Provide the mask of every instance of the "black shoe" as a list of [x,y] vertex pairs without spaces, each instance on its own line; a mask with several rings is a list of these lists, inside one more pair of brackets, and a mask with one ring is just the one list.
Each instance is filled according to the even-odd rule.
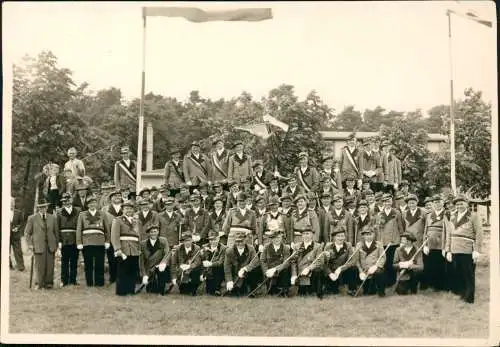
[[386,295],[385,291],[383,292],[379,292],[378,295],[380,297],[385,297]]
[[20,272],[24,272],[25,270],[25,268],[23,267],[21,268],[19,268],[18,271]]
[[356,290],[348,290],[347,294],[350,296],[355,296],[356,292]]
[[51,284],[49,284],[45,286],[45,289],[52,289],[53,287],[53,285]]

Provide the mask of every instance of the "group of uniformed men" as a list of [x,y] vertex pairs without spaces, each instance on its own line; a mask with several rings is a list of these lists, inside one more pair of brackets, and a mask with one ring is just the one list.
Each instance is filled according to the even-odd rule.
[[262,287],[270,295],[285,296],[315,294],[321,298],[327,293],[337,294],[345,288],[348,295],[373,294],[384,296],[386,288],[393,286],[398,294],[417,293],[417,289],[451,290],[467,302],[474,303],[475,263],[481,251],[482,227],[477,216],[469,207],[465,196],[446,198],[440,195],[424,198],[424,208],[418,207],[419,198],[410,192],[408,182],[401,179],[401,165],[387,140],[382,143],[380,152],[376,141],[366,141],[362,149],[356,147],[356,139],[351,136],[338,163],[329,153],[323,157],[321,170],[310,166],[307,152],[299,153],[299,166],[287,177],[264,170],[264,164],[245,153],[242,142],[236,142],[231,153],[226,150],[222,139],[216,139],[210,157],[200,153],[200,146],[196,141],[182,160],[179,150],[173,150],[165,168],[164,185],[135,193],[135,164],[127,147],[122,148],[122,159],[115,164],[114,184],[103,185],[99,197],[80,181],[73,188],[76,193],[63,191],[58,201],[51,200],[38,204],[38,212],[28,218],[24,231],[36,257],[38,288],[52,288],[53,282],[54,252],[61,251],[61,282],[63,286],[76,284],[79,250],[83,253],[86,285],[103,287],[105,257],[107,257],[110,283],[116,282],[116,295],[135,294],[141,281],[148,292],[167,294],[175,284],[182,294],[195,295],[203,283],[206,293],[214,295],[253,295]]

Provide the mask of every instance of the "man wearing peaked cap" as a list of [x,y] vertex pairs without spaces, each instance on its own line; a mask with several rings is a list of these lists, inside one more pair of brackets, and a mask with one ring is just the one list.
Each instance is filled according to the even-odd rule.
[[407,206],[406,205],[405,198],[406,196],[401,192],[399,191],[395,193],[394,197],[395,207],[399,209],[401,213],[403,213]]
[[398,190],[400,182],[402,181],[402,176],[401,161],[396,157],[394,148],[391,146],[384,146],[383,149],[382,165],[384,172],[384,191],[393,193]]
[[235,235],[243,231],[247,236],[247,241],[251,244],[253,244],[253,239],[256,235],[257,229],[256,215],[254,211],[247,209],[247,194],[241,191],[237,196],[237,206],[230,209],[222,227],[222,231],[228,236],[227,245],[230,249],[234,244]]
[[228,188],[226,183],[228,178],[229,152],[225,149],[223,140],[221,137],[217,137],[213,142],[214,150],[210,154],[212,173],[211,175],[212,181],[217,181],[224,182],[226,191]]
[[394,257],[393,266],[399,273],[399,281],[396,287],[395,292],[401,295],[405,295],[409,293],[413,294],[417,293],[418,282],[420,275],[420,273],[423,269],[422,253],[417,253],[417,248],[415,247],[416,237],[412,233],[406,232],[401,235],[401,246],[396,251]]
[[181,238],[182,243],[172,257],[172,276],[174,285],[177,285],[181,294],[190,295],[195,296],[200,283],[200,276],[202,273],[202,263],[201,250],[200,246],[194,244],[191,231],[187,230],[186,232],[182,233]]
[[206,282],[206,293],[210,295],[215,295],[222,292],[221,286],[224,279],[224,263],[226,251],[226,246],[220,243],[219,235],[217,231],[209,231],[208,238],[209,242],[203,246],[202,255],[203,275],[202,273],[203,278]]
[[[345,186],[345,178],[350,176],[357,180],[362,178],[362,173],[359,169],[359,158],[360,152],[356,146],[356,138],[354,133],[348,137],[347,141],[347,145],[342,150],[339,166],[340,171],[343,183]],[[359,187],[361,184],[359,181]]]
[[427,197],[424,198],[424,207],[426,214],[428,214],[432,212],[432,205],[433,201],[432,197],[427,196]]
[[469,303],[474,303],[475,297],[475,266],[482,250],[483,238],[483,231],[482,224],[477,214],[471,211],[469,206],[467,197],[463,195],[459,195],[453,199],[456,206],[456,212],[452,213],[450,222],[454,226],[446,233],[445,251],[446,249],[446,260],[451,263],[453,269],[455,269],[451,284],[451,288],[455,294],[459,295],[462,301]]
[[225,220],[228,213],[224,209],[224,196],[215,196],[213,200],[214,208],[210,214],[210,230],[217,232],[220,239],[219,240],[223,245],[227,245],[227,236],[222,229]]
[[421,208],[417,206],[418,201],[418,197],[413,194],[409,194],[405,199],[407,206],[404,212],[402,212],[403,221],[405,225],[405,231],[410,233],[416,237],[416,242],[415,244],[417,248],[421,246],[423,241],[423,234],[424,230],[426,213]]
[[283,189],[283,193],[285,193],[289,194],[293,201],[298,194],[304,194],[305,192],[303,187],[298,185],[296,175],[290,175],[288,178],[288,182],[287,186]]
[[170,152],[171,158],[166,163],[164,169],[164,186],[169,187],[168,192],[170,196],[174,196],[180,192],[180,185],[185,182],[184,173],[183,163],[181,159],[181,154],[178,148],[174,147]]
[[361,232],[365,227],[374,223],[374,215],[369,212],[368,204],[366,200],[359,200],[357,207],[357,215],[353,219],[353,232],[354,238],[351,244],[356,244],[362,240]]
[[[347,241],[352,243],[354,239],[353,231],[354,233],[353,224],[353,217],[351,213],[344,207],[344,203],[341,194],[335,194],[333,200],[333,208],[331,212],[331,217],[329,221],[330,225],[329,229],[330,231],[336,228],[340,225],[344,226],[346,230],[346,235]],[[332,235],[326,234],[326,228],[324,232],[323,238],[325,242],[332,241],[329,237]]]
[[342,181],[340,171],[338,167],[338,161],[337,163],[332,153],[324,153],[322,159],[322,168],[319,172],[320,177],[324,180],[321,183],[324,187],[327,181],[332,189],[338,190],[342,188]]
[[137,164],[135,160],[130,159],[130,152],[128,146],[121,147],[121,159],[115,163],[114,170],[114,182],[115,186],[119,189],[123,187],[129,187],[131,190],[132,198],[135,198],[135,191],[137,168]]
[[312,191],[311,191],[306,194],[306,197],[308,201],[308,208],[313,211],[317,211],[318,205],[318,199],[316,193]]
[[140,239],[140,232],[136,226],[137,222],[134,218],[134,204],[130,201],[125,201],[122,205],[123,211],[123,215],[115,218],[112,223],[111,232],[111,239],[112,245],[115,251],[115,256],[117,259],[117,269],[115,293],[119,296],[131,295],[135,294],[135,285],[140,273],[140,267],[139,258],[141,250]]
[[227,202],[226,206],[226,210],[228,211],[232,208],[236,207],[237,203],[237,197],[240,191],[240,188],[239,183],[233,180],[229,180],[228,183],[229,190]]
[[[116,189],[110,193],[110,204],[101,210],[107,222],[106,225],[107,229],[106,231],[108,235],[111,235],[111,228],[113,220],[123,214],[123,209],[122,204],[123,200],[122,195],[120,190]],[[114,283],[116,280],[117,263],[116,258],[114,254],[114,249],[111,243],[109,247],[106,251],[106,255],[108,260],[109,283]]]
[[270,230],[266,232],[266,236],[271,241],[267,244],[266,244],[261,254],[260,259],[261,268],[265,276],[269,281],[267,284],[267,293],[273,295],[287,296],[291,277],[289,256],[290,258],[291,250],[290,246],[283,243],[283,234],[278,230]]
[[77,284],[77,280],[78,258],[79,254],[76,243],[76,233],[78,218],[80,212],[80,208],[72,206],[72,201],[70,193],[63,193],[61,200],[63,206],[56,216],[57,228],[59,232],[58,238],[59,240],[59,246],[61,249],[61,282],[62,286],[66,286],[70,284],[75,285]]
[[138,217],[137,224],[140,236],[141,241],[147,238],[147,232],[146,232],[151,225],[159,225],[160,223],[159,219],[158,212],[151,210],[151,201],[147,199],[140,199],[137,201],[138,211]]
[[157,200],[153,203],[153,207],[152,209],[159,213],[161,213],[165,208],[165,202],[168,197],[172,197],[173,199],[173,196],[169,196],[169,190],[167,186],[165,185],[161,185],[159,189],[159,196]]
[[295,167],[294,174],[298,183],[303,189],[305,193],[313,192],[318,190],[320,182],[320,175],[316,168],[309,166],[309,157],[306,151],[299,153],[299,166]]
[[196,244],[200,245],[205,244],[208,240],[208,233],[210,226],[210,216],[207,210],[201,206],[201,196],[198,194],[193,194],[190,198],[191,208],[187,211],[186,215],[188,228],[193,234],[193,240]]
[[361,232],[363,240],[357,244],[358,254],[356,262],[360,280],[365,281],[362,288],[364,296],[377,293],[379,297],[384,297],[386,284],[385,271],[386,256],[384,252],[384,248],[381,243],[375,240],[374,226],[366,226]]
[[366,141],[364,145],[364,149],[360,153],[358,158],[358,162],[360,175],[364,182],[368,182],[371,189],[379,188],[381,181],[382,166],[382,162],[379,152],[372,152],[372,141]]
[[262,160],[255,160],[253,163],[253,169],[252,186],[255,191],[267,190],[266,189],[270,182],[273,177],[272,173],[264,169],[264,165]]
[[271,239],[269,238],[267,233],[274,231],[281,233],[286,238],[285,216],[279,211],[280,199],[276,196],[270,196],[268,204],[268,211],[262,218],[261,227],[258,231],[258,235],[259,245],[263,245],[263,247],[270,243]]
[[344,188],[343,193],[344,198],[353,198],[356,202],[359,198],[360,194],[360,190],[355,187],[356,183],[356,178],[354,175],[348,174],[344,177],[345,190]]
[[321,242],[325,243],[329,241],[328,236],[330,232],[331,213],[333,209],[332,202],[332,196],[330,192],[322,192],[320,197],[321,199],[321,205],[318,209],[318,218],[320,233],[318,240]]
[[87,286],[104,286],[104,264],[105,250],[109,248],[110,244],[110,236],[108,232],[107,220],[103,212],[97,209],[97,198],[93,195],[87,197],[88,210],[80,213],[78,217],[76,232],[76,238],[77,248],[81,250],[83,255],[85,268],[85,277]]
[[150,225],[146,231],[148,238],[141,242],[140,267],[142,282],[146,287],[146,292],[157,293],[164,295],[165,293],[165,284],[169,282],[170,278],[170,262],[171,254],[167,239],[159,235],[159,225]]
[[252,163],[252,157],[244,152],[244,147],[242,141],[239,140],[234,143],[233,149],[234,153],[229,157],[228,164],[228,179],[237,181],[235,182],[240,182],[244,179],[248,178],[249,179],[253,176]]
[[[314,211],[308,209],[307,206],[308,202],[307,197],[303,194],[298,194],[294,200],[296,205],[297,209],[292,215],[291,220],[291,232],[300,232],[301,234],[303,230],[313,229],[313,235],[314,239],[317,243],[319,240],[319,234],[320,230],[319,227],[319,223],[317,215]],[[290,234],[290,238],[293,242],[292,249],[297,245],[300,238],[294,240]]]
[[332,230],[331,234],[333,241],[326,244],[324,250],[327,254],[327,260],[324,269],[324,280],[326,285],[327,291],[333,294],[339,294],[339,287],[342,285],[347,285],[349,290],[349,294],[352,295],[356,289],[357,277],[357,272],[355,264],[356,260],[354,256],[354,250],[351,244],[346,241],[346,231],[345,226],[341,225]]
[[201,153],[199,143],[194,140],[191,146],[191,151],[185,155],[183,162],[183,170],[185,182],[190,188],[191,191],[197,188],[201,182],[211,183],[212,168],[210,159],[206,155]]

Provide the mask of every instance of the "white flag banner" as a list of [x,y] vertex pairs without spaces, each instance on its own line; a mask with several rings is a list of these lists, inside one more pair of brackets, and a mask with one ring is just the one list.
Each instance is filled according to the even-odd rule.
[[289,128],[288,124],[282,122],[268,114],[267,114],[263,116],[263,120],[268,123],[278,127],[287,132]]
[[492,22],[485,19],[479,17],[475,12],[471,10],[465,11],[459,11],[448,9],[448,12],[453,13],[459,16],[476,22],[486,26],[490,28],[492,27]]

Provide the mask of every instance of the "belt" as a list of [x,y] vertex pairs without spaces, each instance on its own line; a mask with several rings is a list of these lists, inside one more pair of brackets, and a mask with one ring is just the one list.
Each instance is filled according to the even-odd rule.
[[246,227],[234,226],[235,227],[230,227],[230,233],[235,232],[242,232],[249,233],[253,231],[251,229]]
[[137,241],[138,243],[139,239],[139,238],[135,236],[121,236],[120,239],[120,241]]
[[76,229],[60,229],[60,232],[64,233],[65,232],[76,232]]
[[104,232],[102,230],[96,229],[85,229],[87,230],[83,230],[83,231],[84,236],[86,234],[103,234],[104,236]]
[[457,238],[464,239],[468,241],[475,242],[475,240],[469,237],[461,235],[453,235],[452,233],[451,237],[453,238]]

